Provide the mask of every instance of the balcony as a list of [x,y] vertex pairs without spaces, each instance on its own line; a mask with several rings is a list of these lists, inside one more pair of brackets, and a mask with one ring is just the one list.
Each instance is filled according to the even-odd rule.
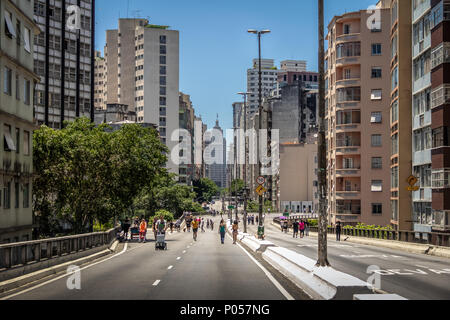
[[359,177],[361,174],[360,167],[356,167],[354,168],[336,169],[336,176],[337,178],[352,177]]
[[350,56],[352,57],[347,57],[337,58],[336,61],[336,67],[340,67],[352,65],[360,65],[360,56]]
[[359,199],[361,198],[360,189],[353,188],[352,191],[342,191],[338,190],[335,192],[336,196],[336,201],[341,200]]
[[359,76],[358,78],[346,79],[337,80],[336,83],[336,89],[349,86],[361,86],[361,82]]
[[354,123],[352,124],[342,124],[336,125],[336,133],[355,132],[361,132],[360,123]]
[[352,34],[344,34],[337,36],[336,37],[336,44],[341,42],[356,41],[360,41],[360,33],[354,33]]

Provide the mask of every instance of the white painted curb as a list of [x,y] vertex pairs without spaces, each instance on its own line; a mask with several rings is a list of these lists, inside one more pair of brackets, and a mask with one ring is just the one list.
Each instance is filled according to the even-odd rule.
[[262,255],[264,259],[312,297],[317,300],[353,300],[355,294],[371,294],[373,293],[369,288],[367,283],[347,274],[338,271],[330,267],[316,267],[316,261],[315,261],[288,249],[277,247],[269,247]]
[[360,295],[354,295],[354,299],[352,300],[379,301],[402,301],[409,300],[396,294],[368,294],[366,295],[362,294]]

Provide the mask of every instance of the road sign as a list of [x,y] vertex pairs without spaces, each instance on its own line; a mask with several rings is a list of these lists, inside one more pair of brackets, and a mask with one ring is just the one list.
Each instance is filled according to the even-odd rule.
[[416,177],[411,175],[407,180],[407,181],[410,186],[415,186],[413,185],[417,184],[418,180]]
[[258,187],[257,187],[255,191],[261,196],[266,192],[268,191],[261,185]]
[[233,210],[231,209],[235,209],[235,207],[233,206],[228,206],[228,209]]
[[420,187],[418,186],[408,186],[407,189],[407,191],[413,192],[411,191],[416,191],[420,190]]
[[265,182],[266,181],[264,177],[263,176],[259,176],[256,181],[259,185],[263,185]]

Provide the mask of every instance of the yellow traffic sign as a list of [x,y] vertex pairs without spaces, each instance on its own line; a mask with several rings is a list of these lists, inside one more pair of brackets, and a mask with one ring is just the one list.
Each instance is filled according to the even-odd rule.
[[261,196],[266,192],[268,191],[261,185],[257,187],[255,191]]
[[413,192],[411,191],[416,191],[420,190],[420,187],[418,186],[409,186],[408,188],[407,186],[407,191]]
[[410,186],[415,186],[413,185],[417,184],[418,180],[416,177],[411,175],[407,180],[407,181]]

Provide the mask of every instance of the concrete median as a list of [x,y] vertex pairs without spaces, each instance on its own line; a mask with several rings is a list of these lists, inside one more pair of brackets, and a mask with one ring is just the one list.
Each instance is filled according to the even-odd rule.
[[315,261],[288,249],[277,247],[269,247],[262,255],[264,260],[266,261],[279,271],[314,299],[319,300],[353,300],[355,294],[373,294],[372,290],[369,288],[367,283],[352,276],[338,271],[330,267],[316,267],[316,261]]

